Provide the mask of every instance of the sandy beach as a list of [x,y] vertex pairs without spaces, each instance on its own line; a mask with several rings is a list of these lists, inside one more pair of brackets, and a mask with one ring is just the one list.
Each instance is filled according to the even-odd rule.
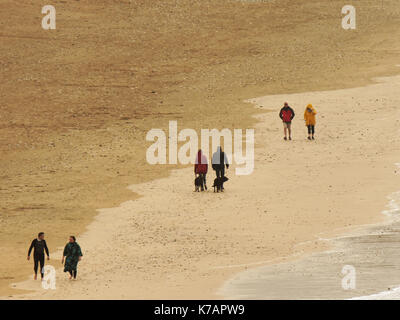
[[[357,227],[383,222],[385,218],[382,212],[388,204],[388,195],[398,190],[398,169],[399,141],[398,128],[400,116],[397,106],[400,102],[397,94],[400,83],[400,77],[377,79],[375,84],[360,88],[286,95],[267,96],[248,101],[266,112],[257,116],[255,172],[249,176],[234,176],[232,167],[228,172],[230,179],[223,194],[215,194],[210,190],[204,193],[193,193],[192,168],[173,171],[170,177],[130,186],[130,190],[140,195],[138,199],[125,202],[118,207],[100,210],[95,220],[78,240],[84,251],[84,258],[79,269],[80,279],[76,282],[70,282],[58,266],[60,255],[53,254],[53,264],[57,269],[57,290],[44,290],[17,297],[31,299],[147,299],[239,298],[243,297],[223,288],[227,280],[246,270],[273,264],[294,261],[313,253],[331,249],[332,245],[328,240],[339,234],[349,233]],[[278,118],[279,107],[285,99],[298,111],[293,126],[293,141],[283,141],[281,124]],[[302,114],[309,101],[314,104],[318,112],[316,140],[308,142]],[[18,289],[34,289],[41,285],[31,279],[15,285]],[[329,260],[320,265],[329,276]],[[333,270],[332,277],[337,277],[338,270]],[[340,278],[337,285],[340,289]]]
[[[43,30],[41,24],[41,4],[33,0],[18,3],[10,0],[1,0],[0,5],[0,155],[0,298],[84,298],[219,298],[241,295],[235,288],[228,289],[230,280],[249,269],[297,261],[336,246],[329,238],[353,231],[353,227],[382,222],[388,196],[398,189],[398,130],[398,57],[400,50],[399,8],[397,0],[365,0],[357,6],[357,30],[342,30],[341,11],[347,0],[273,0],[269,1],[193,0],[86,0],[57,2],[57,30]],[[193,193],[193,168],[180,165],[150,165],[146,160],[146,134],[152,128],[166,129],[170,120],[178,122],[179,129],[226,128],[256,128],[256,171],[250,176],[234,176],[235,165],[228,170],[229,180],[225,194]],[[28,278],[32,273],[32,262],[26,260],[28,246],[39,231],[44,231],[51,255],[49,263],[57,269],[57,291],[37,291],[40,284]],[[68,282],[60,267],[61,250],[71,234],[76,235],[85,253],[77,282]],[[277,114],[285,100],[295,107],[294,140],[289,144],[283,142],[281,124]],[[307,103],[313,103],[318,111],[316,141],[307,141],[302,114]],[[361,296],[370,295],[368,288]],[[261,298],[266,292],[257,291]]]

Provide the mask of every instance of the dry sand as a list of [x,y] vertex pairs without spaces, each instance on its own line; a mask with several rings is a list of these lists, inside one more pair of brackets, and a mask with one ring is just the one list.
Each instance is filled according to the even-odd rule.
[[[0,5],[0,99],[0,262],[0,296],[16,293],[9,288],[10,283],[24,280],[32,271],[32,263],[26,261],[27,246],[38,231],[45,231],[51,253],[64,244],[69,234],[82,235],[97,213],[96,209],[117,206],[124,201],[136,199],[138,195],[131,192],[126,186],[166,177],[174,167],[151,167],[145,161],[143,143],[146,132],[151,128],[165,128],[170,120],[178,120],[180,127],[199,128],[246,128],[254,126],[256,109],[243,103],[244,99],[269,94],[278,94],[356,87],[370,83],[373,77],[396,74],[400,46],[399,11],[398,0],[375,1],[365,0],[357,6],[358,29],[354,31],[345,31],[340,27],[341,9],[349,1],[341,0],[280,0],[264,2],[221,0],[117,0],[57,1],[57,31],[41,30],[41,6],[49,3],[33,0],[22,1],[1,0]],[[245,252],[245,262],[289,254],[293,251],[276,246],[280,241],[273,239],[267,224],[265,232],[270,241],[266,248],[241,247],[242,240],[230,235],[237,252]],[[279,148],[269,155],[270,166],[281,167],[275,161],[285,156]],[[295,243],[299,236],[293,232],[284,236],[284,242]],[[287,213],[277,213],[276,224],[288,224],[283,219]],[[184,220],[190,230],[198,221]],[[243,189],[235,180],[228,187]],[[226,253],[226,260],[240,260]],[[216,274],[224,274],[232,271],[220,270]],[[216,283],[210,278],[210,289]],[[199,238],[205,236],[201,228]]]
[[[249,176],[234,176],[232,167],[227,173],[231,179],[227,184],[225,194],[216,194],[212,192],[194,193],[192,183],[192,168],[173,171],[170,177],[132,186],[131,190],[141,195],[139,199],[126,202],[116,208],[102,209],[87,231],[78,240],[84,251],[84,259],[80,265],[78,282],[72,282],[58,269],[56,290],[40,290],[37,294],[21,296],[24,298],[68,299],[181,298],[217,298],[218,289],[224,281],[238,272],[256,266],[290,259],[314,251],[320,251],[327,248],[326,241],[320,240],[360,225],[380,222],[385,217],[380,213],[387,204],[387,196],[399,187],[395,164],[399,159],[399,140],[398,129],[400,121],[398,90],[400,86],[400,77],[380,79],[379,83],[360,88],[342,90],[270,96],[253,100],[257,107],[270,111],[258,116],[259,123],[256,128],[255,172]],[[293,124],[294,141],[283,141],[281,124],[277,117],[278,107],[285,98],[296,109],[297,115]],[[308,102],[313,102],[318,112],[316,141],[306,141],[306,131],[302,118],[304,107]],[[21,289],[31,289],[41,287],[37,281],[29,280],[15,286]],[[229,293],[222,291],[224,297],[230,297]]]
[[[400,258],[399,240],[400,202],[399,167],[398,160],[400,156],[400,138],[399,133],[400,111],[397,107],[400,102],[398,95],[400,87],[400,77],[379,79],[380,84],[361,88],[311,95],[309,99],[317,101],[333,108],[337,105],[337,116],[343,116],[343,125],[348,124],[347,134],[343,126],[337,136],[331,136],[339,143],[333,143],[321,160],[317,154],[315,166],[323,162],[321,169],[329,171],[332,176],[325,180],[319,168],[309,177],[301,177],[306,185],[315,180],[315,188],[308,188],[310,209],[326,219],[324,202],[332,202],[334,210],[330,213],[352,221],[364,219],[366,225],[355,228],[348,224],[345,229],[334,230],[341,235],[333,237],[330,231],[316,235],[329,246],[329,250],[312,254],[294,261],[264,266],[236,274],[219,290],[219,294],[232,299],[345,299],[357,297],[363,299],[398,299],[400,281],[399,272]],[[355,288],[344,290],[342,280],[345,275],[341,272],[345,265],[354,267],[356,277]],[[324,199],[320,193],[331,181],[329,188],[335,191]],[[261,104],[268,104],[275,99],[267,97],[256,100]],[[295,101],[303,99],[304,95],[294,95],[290,97]],[[355,118],[359,110],[365,111],[366,115]],[[329,121],[335,117],[324,115],[323,121]],[[348,141],[353,140],[349,146],[346,142],[348,135],[353,136]],[[372,223],[377,219],[384,220],[378,223]],[[330,223],[331,217],[325,220]]]

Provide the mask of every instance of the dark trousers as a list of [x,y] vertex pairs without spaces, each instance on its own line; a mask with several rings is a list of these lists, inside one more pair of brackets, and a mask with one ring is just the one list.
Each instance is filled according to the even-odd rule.
[[225,168],[223,167],[219,168],[217,168],[216,171],[216,176],[219,177],[224,177],[225,173]]
[[44,270],[45,258],[44,254],[40,255],[41,254],[38,254],[34,255],[34,270],[35,274],[37,274],[39,265],[40,263],[40,270],[41,275],[42,279],[44,275]]
[[[223,166],[215,169],[217,178],[221,178],[225,176],[225,167]],[[223,181],[222,183],[222,189],[223,187]]]
[[203,181],[204,185],[206,185],[206,173],[199,173],[199,175]]
[[77,270],[73,270],[71,271],[67,271],[69,272],[71,276],[73,276],[74,279],[76,279],[77,274]]
[[307,126],[308,128],[308,134],[310,134],[314,135],[315,131],[315,126],[313,125],[309,125]]

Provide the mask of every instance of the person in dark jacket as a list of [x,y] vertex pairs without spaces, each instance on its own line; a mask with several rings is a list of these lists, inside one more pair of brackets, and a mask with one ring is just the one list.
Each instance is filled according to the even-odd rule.
[[207,157],[203,154],[201,148],[198,152],[194,167],[194,172],[196,176],[199,175],[203,181],[204,187],[204,189],[202,185],[201,187],[201,191],[207,190],[206,181],[206,177],[208,170],[208,164]]
[[[216,176],[217,178],[221,177],[221,178],[225,176],[225,165],[227,169],[229,168],[229,164],[228,159],[226,155],[223,151],[220,145],[217,149],[217,151],[213,154],[212,159],[212,167],[216,172]],[[223,182],[222,184],[222,190],[223,188]]]
[[63,252],[62,264],[64,264],[64,272],[68,272],[70,275],[70,280],[74,279],[75,280],[76,280],[77,274],[77,270],[78,262],[82,260],[81,259],[83,255],[80,247],[76,240],[75,236],[70,236],[69,241],[66,245]]
[[285,102],[284,105],[284,107],[280,110],[279,117],[282,119],[284,128],[284,136],[285,134],[284,140],[287,140],[287,131],[289,134],[289,140],[291,140],[291,123],[293,119],[295,116],[294,110],[289,106],[287,102]]
[[45,252],[47,256],[48,261],[50,259],[49,255],[49,251],[45,240],[44,239],[44,233],[40,231],[37,238],[33,240],[29,248],[28,253],[27,260],[29,261],[32,250],[33,248],[34,266],[34,278],[36,281],[37,277],[38,267],[40,263],[40,269],[41,277],[42,281],[44,276]]

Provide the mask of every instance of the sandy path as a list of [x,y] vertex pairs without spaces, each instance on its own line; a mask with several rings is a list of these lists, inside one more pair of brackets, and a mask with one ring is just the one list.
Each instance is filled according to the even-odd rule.
[[[77,239],[84,251],[84,259],[80,265],[78,282],[69,282],[59,269],[57,276],[57,290],[42,291],[21,297],[28,298],[64,299],[69,298],[81,299],[92,298],[114,299],[127,298],[215,298],[217,290],[230,276],[248,267],[311,251],[322,250],[326,244],[318,239],[323,234],[325,238],[341,229],[382,220],[383,216],[379,214],[386,205],[386,196],[398,188],[398,182],[394,177],[394,163],[399,161],[399,113],[397,107],[400,101],[397,94],[400,83],[400,76],[367,87],[333,91],[271,96],[254,100],[258,106],[272,111],[259,116],[260,122],[256,129],[256,157],[255,172],[250,176],[235,177],[231,168],[228,173],[230,179],[225,194],[193,193],[192,168],[174,171],[169,178],[132,186],[132,190],[142,195],[138,200],[126,202],[116,208],[102,209],[86,233]],[[288,100],[298,113],[294,123],[294,142],[282,141],[281,124],[276,114],[283,100]],[[313,102],[318,112],[317,141],[307,141],[302,116],[305,104]],[[40,285],[29,280],[16,287],[31,289]]]

